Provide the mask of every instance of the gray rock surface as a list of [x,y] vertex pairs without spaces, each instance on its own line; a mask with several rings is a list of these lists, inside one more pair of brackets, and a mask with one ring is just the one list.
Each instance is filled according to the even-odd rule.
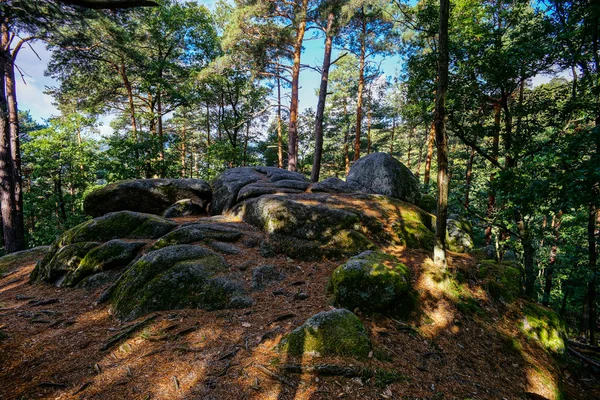
[[257,290],[262,290],[271,285],[284,279],[286,275],[276,267],[272,265],[263,265],[258,267],[257,267],[252,270],[252,289],[256,291]]
[[335,177],[331,177],[322,181],[315,183],[310,186],[310,191],[315,193],[318,192],[324,192],[337,194],[344,193],[351,193],[356,191],[348,185],[345,181]]
[[180,200],[187,199],[201,210],[205,211],[208,204],[211,200],[211,189],[208,183],[199,179],[140,179],[138,180],[126,180],[113,183],[91,192],[84,198],[84,211],[89,215],[96,217],[115,211],[127,210],[160,215],[170,206]]
[[448,249],[452,251],[462,253],[471,251],[474,247],[474,243],[472,235],[472,227],[470,222],[460,219],[447,219],[447,237]]
[[174,218],[201,214],[205,212],[205,208],[195,203],[190,199],[184,199],[178,201],[169,207],[163,212],[162,216],[165,218]]
[[237,240],[244,236],[242,232],[234,228],[229,227],[225,224],[213,223],[190,223],[183,225],[179,228],[170,232],[156,241],[152,248],[156,249],[177,244],[185,244],[207,240],[215,240],[228,242],[232,242]]
[[210,210],[212,215],[216,215],[221,214],[230,210],[238,203],[243,200],[260,196],[265,194],[284,193],[298,193],[303,192],[308,188],[309,184],[308,180],[301,174],[273,167],[241,167],[227,170],[220,175],[213,183],[213,199]]
[[379,194],[400,199],[414,204],[418,204],[421,198],[418,180],[406,166],[393,157],[386,153],[372,153],[357,160],[351,167],[347,180],[347,184],[352,188],[366,193]]

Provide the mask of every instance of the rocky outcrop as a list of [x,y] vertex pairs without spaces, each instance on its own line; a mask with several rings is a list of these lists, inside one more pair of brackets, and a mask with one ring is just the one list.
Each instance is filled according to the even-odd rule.
[[187,199],[200,210],[204,213],[211,200],[211,189],[208,183],[199,179],[141,179],[115,182],[93,191],[84,198],[84,212],[93,217],[101,216],[110,212],[126,210],[161,215],[172,205],[181,200]]
[[359,308],[362,312],[399,313],[406,314],[413,306],[410,294],[410,278],[408,268],[394,257],[378,251],[366,251],[352,258],[333,272],[330,284],[333,300],[336,305],[352,310]]
[[176,202],[170,206],[163,212],[162,216],[165,218],[173,218],[182,217],[201,214],[206,211],[204,207],[199,205],[195,203],[190,199],[184,199]]
[[358,193],[342,195],[335,195],[323,193],[306,193],[286,195],[266,195],[246,201],[232,211],[245,221],[267,233],[267,240],[262,244],[265,252],[279,253],[303,260],[316,260],[324,258],[339,258],[356,255],[366,250],[374,248],[376,244],[391,243],[407,245],[413,247],[429,248],[433,246],[433,231],[434,217],[415,206],[392,198]]
[[236,241],[243,236],[242,232],[234,228],[229,227],[224,224],[214,223],[188,223],[168,233],[156,241],[152,248],[156,249],[177,244],[186,244],[196,242],[218,240],[216,241],[232,242]]
[[330,311],[325,311],[317,314],[308,319],[304,324],[294,330],[283,338],[278,346],[280,351],[293,356],[300,356],[307,355],[316,357],[325,356],[346,356],[361,359],[367,358],[371,349],[371,343],[364,326],[356,315],[345,309],[338,309]]
[[346,182],[352,188],[366,193],[379,194],[395,198],[409,202],[413,204],[418,204],[421,198],[419,186],[419,182],[409,169],[396,159],[386,153],[372,153],[356,161],[350,169]]
[[115,284],[114,288],[109,291],[114,313],[120,319],[130,320],[154,311],[188,308],[198,308],[209,310],[246,307],[252,304],[251,300],[244,296],[244,290],[241,284],[227,275],[229,268],[223,257],[208,249],[192,245],[176,245],[147,253],[127,269]]
[[210,211],[212,215],[216,215],[221,214],[230,210],[237,204],[247,199],[258,197],[262,195],[278,193],[299,193],[303,192],[308,188],[309,184],[308,180],[301,174],[273,167],[241,167],[227,170],[220,175],[213,183],[213,200]]
[[[103,216],[83,223],[69,230],[60,236],[52,245],[45,257],[38,262],[31,275],[33,281],[41,280],[60,286],[72,286],[91,274],[102,271],[108,268],[124,267],[147,241],[161,237],[176,227],[176,223],[153,215],[127,211],[121,211],[107,214]],[[113,241],[116,239],[136,240],[135,244],[126,243],[122,241]],[[83,263],[84,259],[96,248],[98,249]]]

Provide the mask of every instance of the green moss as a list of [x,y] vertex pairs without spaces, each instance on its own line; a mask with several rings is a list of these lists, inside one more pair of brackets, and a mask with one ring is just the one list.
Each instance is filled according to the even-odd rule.
[[351,259],[333,272],[329,287],[333,295],[333,299],[336,304],[349,309],[359,308],[364,311],[390,312],[407,306],[405,300],[410,288],[410,280],[408,268],[394,257],[381,252],[365,252]]
[[542,306],[528,302],[522,309],[523,317],[519,325],[520,330],[529,338],[537,340],[545,349],[554,354],[559,355],[563,355],[566,350],[565,339],[566,341],[566,329],[564,323],[560,318],[556,312]]
[[148,253],[136,262],[119,278],[111,295],[115,316],[124,319],[133,319],[153,311],[186,308],[201,308],[210,310],[248,305],[248,300],[240,298],[244,291],[239,285],[224,277],[219,277],[214,275],[228,270],[224,258],[209,250],[198,246],[180,245],[165,248]]
[[435,217],[413,206],[404,205],[398,209],[399,218],[392,223],[392,228],[398,239],[399,243],[410,248],[421,248],[428,249],[433,248],[434,236],[433,228],[435,221]]
[[386,387],[392,383],[400,381],[409,380],[407,376],[399,373],[399,372],[392,370],[388,370],[379,368],[374,371],[375,385],[382,388]]
[[301,356],[305,354],[316,356],[347,356],[362,359],[367,358],[371,348],[371,342],[361,321],[351,312],[345,309],[339,309],[319,313],[310,318],[302,325],[283,338],[278,347],[280,351],[295,356]]
[[243,236],[242,232],[235,229],[212,223],[204,223],[200,224],[193,224],[185,225],[177,229],[170,232],[159,239],[155,243],[152,247],[152,250],[156,250],[165,247],[180,244],[184,244],[207,240],[215,240],[229,242],[233,242],[239,239]]
[[[63,279],[71,272],[77,269],[81,261],[93,248],[101,244],[97,242],[80,242],[67,245],[59,249],[53,253],[49,253],[44,259],[38,262],[30,277],[31,280],[42,280],[56,284],[60,286],[63,284]],[[48,259],[50,254],[52,257]]]
[[508,262],[499,262],[492,260],[482,260],[479,262],[478,277],[483,281],[482,285],[494,300],[499,300],[511,303],[522,294],[522,272],[520,268],[516,267],[514,263]]
[[91,250],[81,261],[78,267],[65,278],[64,286],[74,286],[82,280],[95,273],[127,265],[134,258],[141,247],[146,244],[143,242],[126,242],[118,239],[109,241]]

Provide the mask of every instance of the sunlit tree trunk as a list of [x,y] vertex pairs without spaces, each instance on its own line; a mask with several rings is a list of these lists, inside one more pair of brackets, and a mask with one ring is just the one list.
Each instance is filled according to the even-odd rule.
[[445,270],[447,266],[446,253],[446,234],[449,180],[448,171],[448,148],[445,119],[446,117],[446,97],[448,86],[449,53],[448,46],[449,39],[448,30],[450,6],[449,0],[440,0],[440,5],[438,59],[438,85],[436,94],[435,123],[437,151],[438,173],[438,193],[436,227],[434,247],[434,262],[437,268]]
[[283,168],[283,148],[282,125],[282,116],[281,93],[281,85],[279,75],[277,78],[277,96],[278,100],[277,115],[277,134],[278,140],[277,144],[278,154],[278,168]]
[[424,182],[423,182],[425,187],[429,186],[430,180],[430,175],[433,153],[433,149],[435,141],[436,132],[435,131],[435,123],[432,123],[429,135],[428,137],[426,161],[425,163]]
[[296,32],[296,37],[294,45],[292,72],[292,81],[288,138],[288,171],[297,171],[298,125],[298,113],[299,79],[301,64],[300,65],[303,40],[306,28],[308,4],[308,0],[302,0],[302,6],[299,17],[300,19]]
[[320,174],[323,146],[323,122],[326,98],[327,94],[329,70],[331,62],[331,58],[333,35],[332,29],[335,16],[333,12],[329,12],[325,32],[325,42],[324,57],[321,74],[321,80],[318,99],[315,121],[315,147],[311,179],[312,182],[318,182]]
[[362,115],[363,94],[365,82],[365,69],[366,47],[366,21],[364,17],[364,8],[362,9],[363,15],[361,21],[362,33],[360,37],[361,45],[359,59],[359,75],[357,97],[356,120],[354,151],[354,162],[360,158],[360,143],[361,137]]

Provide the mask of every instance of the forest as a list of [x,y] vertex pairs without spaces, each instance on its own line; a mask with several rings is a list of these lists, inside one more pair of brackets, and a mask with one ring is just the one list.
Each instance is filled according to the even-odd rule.
[[[470,221],[475,250],[521,268],[523,298],[554,310],[566,324],[568,335],[598,349],[598,261],[600,224],[600,3],[592,0],[234,0],[228,1],[4,0],[0,2],[0,52],[0,199],[2,219],[2,255],[51,244],[63,233],[91,219],[84,211],[84,199],[100,187],[123,180],[192,178],[212,182],[224,172],[238,167],[267,166],[300,173],[314,183],[333,177],[345,180],[357,159],[375,153],[388,153],[407,167],[418,181],[420,192],[432,202],[437,219],[431,257],[438,270],[447,270],[447,220]],[[17,81],[28,81],[27,70],[42,68],[56,85],[45,88],[59,112],[47,120],[35,119],[18,99]],[[48,65],[21,65],[19,52],[34,51],[34,45],[50,52]],[[301,91],[314,87],[314,103],[301,105]],[[108,114],[111,126],[100,126]]]

